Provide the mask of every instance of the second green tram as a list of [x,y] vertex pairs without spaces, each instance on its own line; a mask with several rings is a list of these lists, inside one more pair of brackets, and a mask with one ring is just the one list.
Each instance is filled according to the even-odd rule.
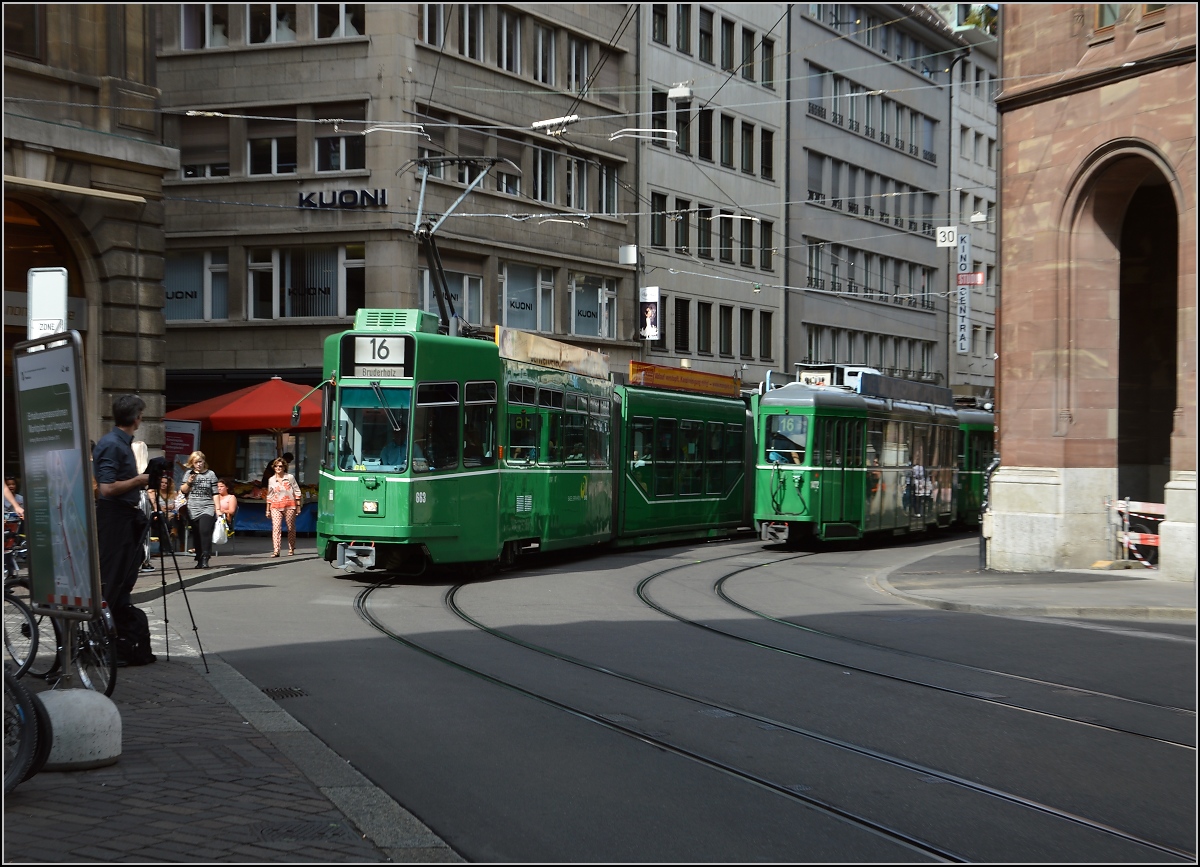
[[361,310],[353,329],[327,337],[324,350],[323,440],[317,522],[318,550],[326,560],[353,569],[376,566],[415,574],[430,564],[509,562],[524,551],[548,551],[615,541],[632,544],[730,534],[749,523],[743,460],[747,411],[742,400],[612,384],[604,356],[531,333],[496,328],[494,341],[440,334],[436,317],[421,310]]

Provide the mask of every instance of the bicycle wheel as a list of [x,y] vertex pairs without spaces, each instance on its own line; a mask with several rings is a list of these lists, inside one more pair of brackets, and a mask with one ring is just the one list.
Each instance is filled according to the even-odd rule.
[[33,616],[38,630],[38,636],[36,650],[27,674],[32,677],[47,679],[59,670],[59,655],[62,639],[60,621],[54,617],[34,612]]
[[111,696],[115,686],[117,672],[115,642],[113,638],[113,630],[106,619],[107,615],[105,611],[90,620],[77,622],[73,660],[75,671],[86,688]]
[[28,670],[36,655],[38,640],[38,626],[29,608],[12,594],[5,592],[4,597],[4,638],[6,658],[13,666],[14,676],[19,678]]
[[31,696],[27,690],[13,674],[8,664],[5,664],[4,678],[5,752],[4,763],[5,795],[9,794],[25,777],[33,761],[37,748],[37,734],[36,710]]

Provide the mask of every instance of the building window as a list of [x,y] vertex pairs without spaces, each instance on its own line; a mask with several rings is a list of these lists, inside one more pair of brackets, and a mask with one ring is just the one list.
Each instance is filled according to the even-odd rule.
[[676,297],[674,307],[674,330],[675,334],[674,347],[677,353],[690,353],[690,300]]
[[657,193],[651,193],[650,243],[653,248],[666,249],[667,198],[665,194]]
[[247,26],[248,40],[250,44],[295,42],[296,38],[295,26],[296,18],[296,4],[268,4],[247,4]]
[[734,22],[727,19],[721,19],[721,43],[720,48],[721,54],[720,61],[721,69],[728,72],[734,68]]
[[768,311],[759,311],[760,327],[759,331],[760,339],[760,348],[759,355],[761,359],[769,359],[773,356],[772,337],[772,313]]
[[761,61],[762,73],[761,81],[763,86],[774,90],[775,83],[774,74],[774,40],[764,38],[761,43],[762,47],[762,57]]
[[588,181],[587,160],[571,158],[567,160],[567,175],[566,182],[567,206],[574,209],[584,211],[588,211],[588,199],[587,195]]
[[668,296],[664,293],[660,295],[659,303],[660,319],[658,326],[658,336],[650,342],[651,349],[663,352],[667,352],[667,312],[667,308]]
[[691,100],[682,100],[676,104],[676,130],[677,134],[676,147],[678,152],[691,154]]
[[418,4],[420,38],[425,42],[439,48],[443,44],[444,36],[444,4],[431,4]]
[[555,201],[555,176],[554,171],[556,154],[552,151],[548,151],[540,148],[534,148],[533,153],[533,197],[540,201],[551,203]]
[[659,147],[666,147],[668,142],[667,131],[667,109],[668,101],[666,91],[652,90],[652,111],[651,124],[653,131],[653,144]]
[[365,4],[334,3],[332,4],[317,4],[317,39],[344,38],[363,35],[365,31]]
[[730,212],[722,211],[719,220],[719,244],[721,261],[730,263],[734,262],[733,249],[733,217]]
[[732,306],[721,305],[719,308],[719,353],[723,356],[731,357],[733,353],[732,346],[733,320],[733,310]]
[[755,35],[754,31],[742,28],[742,75],[744,79],[751,81],[755,81]]
[[618,169],[614,166],[601,164],[599,171],[599,183],[598,187],[600,199],[599,208],[600,213],[609,214],[618,214]]
[[769,271],[773,269],[774,240],[773,235],[773,222],[764,220],[760,222],[760,269]]
[[498,14],[497,43],[497,65],[502,69],[519,75],[521,71],[520,50],[520,18],[518,14],[508,9],[501,9]]
[[325,137],[315,139],[317,156],[316,163],[318,172],[361,169],[365,168],[365,137],[359,134],[345,136]]
[[587,89],[590,70],[589,66],[588,43],[582,39],[571,38],[569,43],[570,63],[570,80],[568,84],[568,90],[582,95]]
[[499,278],[503,312],[502,324],[508,327],[534,331],[553,332],[553,271],[549,269],[539,269],[532,266],[505,262],[501,267]]
[[751,357],[753,353],[753,318],[754,310],[743,308],[740,311],[740,327],[739,332],[740,342],[740,355],[743,357]]
[[1096,29],[1100,30],[1112,27],[1118,22],[1120,5],[1118,4],[1098,4],[1096,7]]
[[807,243],[807,278],[806,287],[810,289],[824,289],[823,266],[823,252],[824,242],[809,239]]
[[700,109],[697,116],[698,130],[698,157],[711,162],[713,158],[713,111],[709,109]]
[[579,336],[590,336],[611,339],[615,339],[616,284],[614,279],[574,271],[570,276],[571,316],[571,334]]
[[[482,280],[481,276],[447,271],[445,275],[449,299],[458,315],[468,322],[478,325],[482,325]],[[427,269],[418,269],[422,288],[423,309],[434,314],[440,314],[430,274]]]
[[230,171],[229,156],[229,132],[228,121],[224,118],[182,117],[180,151],[181,173],[182,178],[227,177]]
[[[185,49],[203,49],[228,46],[228,12],[226,4],[183,4],[181,8],[182,12],[180,48]],[[14,4],[6,4],[6,13],[5,31],[7,40],[9,33],[9,9],[36,7]]]
[[699,30],[698,53],[699,60],[711,64],[713,60],[713,34],[714,14],[712,10],[701,8],[699,14]]
[[697,352],[701,354],[711,354],[711,320],[712,304],[708,302],[697,302]]
[[773,166],[773,131],[763,129],[760,133],[760,139],[761,143],[760,148],[761,153],[760,158],[760,173],[762,178],[770,180],[774,179]]
[[[555,64],[555,34],[552,29],[538,24],[535,29],[536,37],[535,69],[534,76],[536,80],[549,86],[553,86],[555,82],[554,70]],[[573,58],[576,48],[576,40],[572,39],[570,46],[571,53]],[[574,77],[568,86],[572,90],[576,90]]]
[[754,173],[754,125],[743,121],[741,129],[741,168],[743,172],[750,173]]
[[249,175],[271,175],[296,173],[297,169],[297,144],[294,119],[281,119],[277,121],[265,120],[252,120],[247,122],[247,144]]
[[730,116],[722,114],[721,119],[721,164],[726,167],[731,168],[734,166],[734,119]]
[[164,318],[168,321],[201,320],[223,320],[228,318],[228,254],[226,250],[167,253],[165,258],[164,283]]
[[459,50],[460,54],[477,61],[483,61],[484,17],[484,4],[462,4],[459,20]]
[[652,37],[655,42],[664,45],[668,44],[668,4],[652,4]]
[[744,216],[738,221],[741,225],[740,263],[746,267],[753,267],[755,250],[754,245],[754,220]]
[[309,246],[286,248],[251,248],[248,253],[248,318],[258,320],[296,318],[348,316],[364,303],[364,247],[361,243],[342,246]]
[[690,252],[690,201],[677,198],[675,202],[676,211],[675,220],[675,247],[677,251],[685,253]]
[[521,176],[519,172],[525,145],[523,140],[500,135],[497,139],[497,157],[505,161],[496,164],[495,169],[496,187],[497,191],[511,195],[517,196],[521,194]]
[[677,50],[684,53],[691,54],[691,4],[677,4]]
[[712,258],[712,207],[701,205],[697,210],[697,254],[700,258]]

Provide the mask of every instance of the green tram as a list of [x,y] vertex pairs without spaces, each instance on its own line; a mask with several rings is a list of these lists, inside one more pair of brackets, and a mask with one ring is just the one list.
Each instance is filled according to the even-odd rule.
[[[946,402],[907,399],[856,392],[837,385],[809,385],[798,381],[768,390],[752,399],[756,440],[754,522],[764,540],[797,543],[807,539],[834,540],[857,539],[868,533],[889,532],[896,535],[949,526],[955,519],[955,447],[960,423],[955,409]],[[901,381],[863,374],[863,384]],[[925,392],[917,395],[942,397]]]
[[977,527],[980,523],[988,470],[994,456],[994,414],[989,411],[974,409],[961,409],[957,412],[959,421],[957,440],[956,517],[958,523],[968,527]]
[[603,355],[528,333],[496,327],[493,341],[440,334],[438,317],[420,310],[358,310],[353,329],[327,337],[324,348],[323,421],[317,535],[318,550],[325,559],[352,570],[378,566],[390,571],[418,573],[429,564],[511,562],[518,554],[616,542],[630,544],[729,534],[748,524],[744,451],[746,409],[740,397],[719,397],[640,385],[613,385]]

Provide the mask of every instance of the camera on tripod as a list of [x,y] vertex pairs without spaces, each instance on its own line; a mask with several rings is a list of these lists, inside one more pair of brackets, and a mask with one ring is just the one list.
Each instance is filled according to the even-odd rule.
[[166,457],[157,457],[150,460],[147,465],[148,483],[148,487],[153,491],[158,491],[160,486],[162,477],[170,469],[170,464]]

